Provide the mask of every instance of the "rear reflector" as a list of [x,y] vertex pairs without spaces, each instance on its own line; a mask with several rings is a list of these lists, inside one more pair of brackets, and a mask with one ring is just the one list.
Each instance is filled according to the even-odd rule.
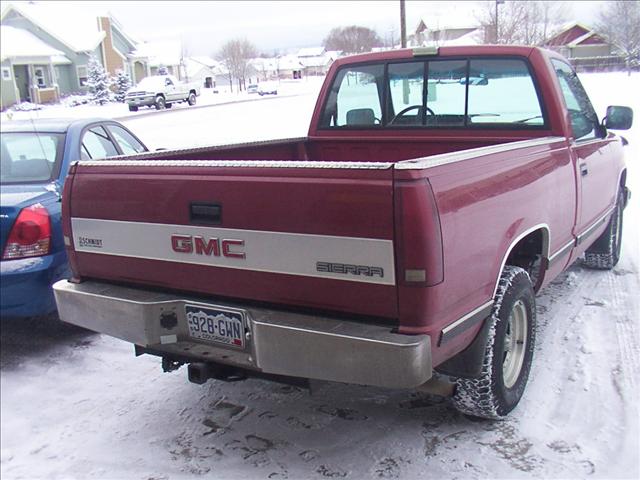
[[9,234],[3,254],[2,259],[9,260],[23,258],[43,256],[49,254],[51,243],[51,226],[49,214],[45,207],[38,203],[23,209],[18,216]]

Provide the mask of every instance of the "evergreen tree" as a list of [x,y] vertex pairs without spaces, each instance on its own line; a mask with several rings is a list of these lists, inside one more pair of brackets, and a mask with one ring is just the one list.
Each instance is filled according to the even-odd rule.
[[131,83],[130,78],[124,71],[118,70],[115,77],[113,79],[113,85],[115,88],[115,98],[117,102],[124,102],[125,97],[127,90],[131,87]]
[[108,76],[105,70],[95,56],[90,56],[88,64],[88,74],[87,85],[92,101],[101,105],[110,102],[112,99],[112,94],[110,90],[110,84]]

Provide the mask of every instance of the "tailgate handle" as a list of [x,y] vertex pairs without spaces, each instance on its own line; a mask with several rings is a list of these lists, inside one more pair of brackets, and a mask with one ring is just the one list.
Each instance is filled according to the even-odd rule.
[[192,223],[211,224],[221,224],[222,208],[221,204],[211,203],[196,203],[192,202],[190,205],[190,220]]

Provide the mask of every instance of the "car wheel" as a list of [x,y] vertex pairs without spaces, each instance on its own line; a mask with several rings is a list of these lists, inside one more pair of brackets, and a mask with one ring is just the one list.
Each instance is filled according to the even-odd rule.
[[192,106],[196,104],[196,96],[194,93],[190,93],[187,100],[189,105]]
[[130,111],[134,112],[138,111],[138,107],[136,106],[130,105],[128,106],[129,110]]
[[165,107],[168,109],[172,108],[173,104],[171,103],[167,103],[166,102]]
[[159,95],[156,97],[155,104],[155,109],[158,110],[162,110],[165,108],[166,104],[164,97],[163,97]]
[[619,190],[616,205],[608,225],[606,229],[600,237],[586,250],[583,265],[588,268],[594,269],[609,270],[616,266],[620,258],[622,243],[623,215],[624,204],[623,189]]
[[520,267],[506,266],[500,278],[491,316],[484,320],[490,323],[481,372],[477,378],[461,378],[457,380],[453,402],[458,411],[471,416],[492,419],[504,418],[519,402],[524,392],[532,362],[535,339],[535,298],[532,283],[528,273]]

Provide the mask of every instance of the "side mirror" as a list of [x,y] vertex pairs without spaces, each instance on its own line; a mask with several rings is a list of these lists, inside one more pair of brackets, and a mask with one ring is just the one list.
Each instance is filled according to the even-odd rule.
[[603,121],[603,125],[608,129],[627,130],[632,127],[633,119],[633,111],[631,108],[623,106],[609,106],[606,112],[606,116]]

